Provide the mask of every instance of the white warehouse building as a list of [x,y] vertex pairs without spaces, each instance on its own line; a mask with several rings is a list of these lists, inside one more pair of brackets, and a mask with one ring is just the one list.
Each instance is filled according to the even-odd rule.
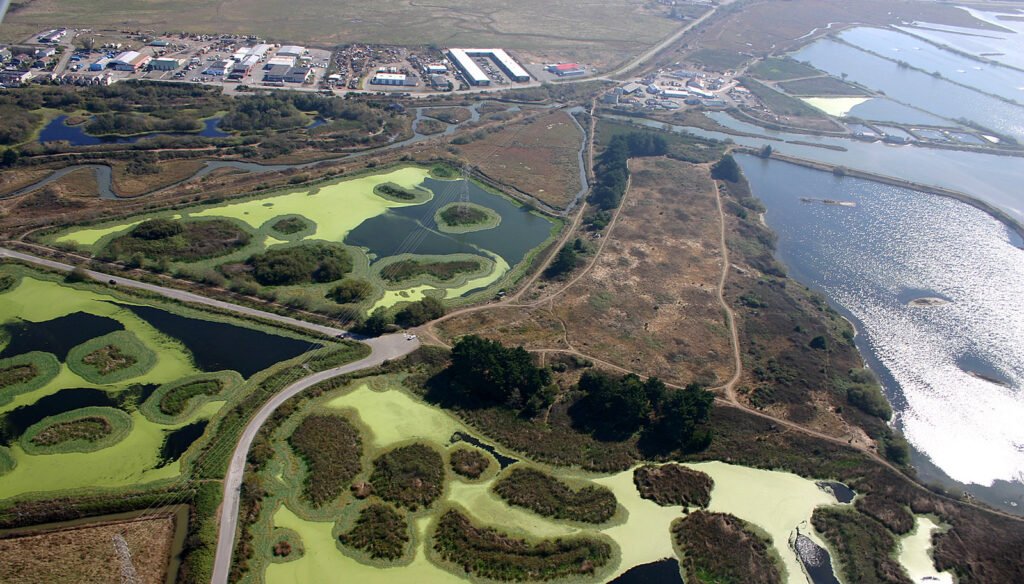
[[448,53],[452,61],[464,75],[471,85],[481,86],[490,85],[490,79],[474,60],[474,57],[485,57],[493,61],[512,81],[525,82],[530,80],[530,74],[502,49],[496,48],[494,49],[449,49]]
[[284,45],[278,50],[276,54],[277,56],[292,57],[302,57],[305,53],[305,48],[301,46],[291,45]]

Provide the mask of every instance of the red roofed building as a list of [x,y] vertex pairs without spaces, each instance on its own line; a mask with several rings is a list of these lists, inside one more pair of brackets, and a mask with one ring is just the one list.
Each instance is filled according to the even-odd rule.
[[582,75],[586,73],[585,67],[576,63],[564,63],[547,66],[547,70],[559,76],[571,76]]

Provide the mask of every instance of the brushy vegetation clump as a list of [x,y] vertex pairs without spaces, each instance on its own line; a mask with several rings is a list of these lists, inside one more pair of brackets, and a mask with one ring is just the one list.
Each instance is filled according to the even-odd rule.
[[822,507],[815,509],[811,522],[836,554],[835,558],[846,581],[870,584],[911,584],[895,557],[898,544],[892,532],[876,520],[853,509],[832,507]]
[[342,544],[364,552],[374,559],[395,560],[401,558],[410,539],[407,521],[402,515],[390,506],[385,504],[370,504],[361,511],[354,527],[346,533],[339,535],[339,539]]
[[606,522],[614,516],[617,506],[617,501],[613,493],[605,487],[594,485],[585,486],[575,490],[556,478],[538,470],[527,468],[516,468],[495,483],[493,490],[503,499],[511,505],[527,508],[540,515],[551,518],[597,524]]
[[478,479],[490,466],[490,458],[476,449],[460,448],[453,451],[450,455],[450,464],[453,471],[462,476],[471,479]]
[[69,411],[46,418],[26,429],[19,442],[26,453],[34,455],[79,452],[91,452],[111,446],[125,438],[130,432],[133,426],[131,417],[123,411],[112,407],[88,407]]
[[374,468],[369,480],[374,492],[382,499],[415,512],[421,507],[428,507],[443,493],[445,474],[443,459],[437,451],[423,444],[413,444],[392,450],[382,455],[374,461]]
[[481,261],[468,260],[442,261],[429,261],[401,260],[385,266],[380,273],[383,279],[393,283],[398,283],[424,275],[434,278],[440,281],[448,281],[460,274],[465,273],[475,272],[481,269]]
[[434,533],[433,550],[444,560],[462,568],[475,577],[506,581],[543,581],[581,575],[592,575],[612,558],[612,546],[602,540],[585,536],[541,541],[536,544],[512,537],[495,529],[475,526],[468,517],[453,508],[442,516]]
[[771,542],[752,532],[745,522],[727,514],[697,511],[684,518],[675,520],[671,527],[673,542],[680,556],[685,582],[710,582],[754,584],[781,584],[783,580],[778,567],[771,555]]
[[484,222],[488,220],[488,214],[482,210],[470,205],[452,205],[440,212],[440,217],[446,224],[454,226],[472,225]]
[[352,258],[342,245],[317,242],[282,248],[276,247],[265,252],[250,257],[247,263],[252,269],[252,276],[261,284],[271,286],[282,286],[309,283],[324,283],[339,280],[353,268]]
[[369,281],[356,278],[346,278],[328,292],[326,297],[340,304],[352,304],[361,302],[370,298],[373,292],[373,288]]
[[318,507],[337,498],[348,488],[350,482],[361,471],[361,459],[363,448],[359,432],[347,419],[336,415],[309,415],[299,424],[288,439],[289,443],[299,456],[305,460],[308,470],[304,483],[303,493],[307,500]]
[[707,474],[676,464],[646,465],[634,470],[634,483],[643,498],[651,500],[663,506],[671,506],[676,505],[705,507],[709,505],[714,482]]
[[139,256],[155,261],[170,261],[193,262],[225,255],[248,245],[251,239],[250,233],[233,222],[223,219],[180,221],[163,218],[146,220],[126,234],[111,240],[100,255],[112,258],[132,258]]
[[311,226],[309,222],[300,217],[287,217],[278,220],[270,226],[273,230],[286,235],[291,235],[298,233],[307,229]]

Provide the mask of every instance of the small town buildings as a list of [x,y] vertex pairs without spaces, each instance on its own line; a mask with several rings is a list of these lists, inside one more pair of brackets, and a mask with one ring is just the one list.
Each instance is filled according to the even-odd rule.
[[125,51],[116,56],[111,62],[112,67],[119,71],[124,71],[135,72],[145,67],[152,60],[151,56],[142,54],[136,51]]
[[158,58],[150,61],[150,66],[153,70],[162,71],[172,71],[182,66],[182,62],[178,59],[170,58]]
[[292,57],[300,57],[304,55],[306,50],[304,47],[293,45],[284,45],[278,50],[276,54],[277,56]]
[[448,69],[446,65],[442,64],[431,64],[426,66],[426,70],[428,74],[442,74],[447,73]]
[[275,83],[284,82],[291,68],[289,65],[277,64],[266,70],[263,77],[263,81],[269,83]]
[[18,87],[28,83],[33,78],[33,74],[30,72],[17,71],[11,70],[2,70],[0,73],[0,85],[7,87]]
[[375,74],[370,83],[374,85],[403,86],[406,84],[406,75],[395,73],[385,73],[381,72]]
[[204,72],[203,74],[218,77],[222,77],[228,74],[234,65],[234,61],[230,59],[213,62]]
[[559,76],[560,77],[567,77],[583,75],[586,73],[585,67],[577,63],[563,63],[559,64],[549,65],[546,70]]
[[302,84],[311,82],[314,75],[313,70],[307,67],[294,67],[290,69],[285,77],[284,81],[288,83]]

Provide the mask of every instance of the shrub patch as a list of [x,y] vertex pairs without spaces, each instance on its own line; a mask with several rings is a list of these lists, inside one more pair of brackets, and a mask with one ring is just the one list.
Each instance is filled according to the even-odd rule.
[[107,255],[122,258],[139,254],[151,260],[166,259],[172,261],[193,262],[226,255],[247,245],[251,239],[250,233],[234,223],[224,219],[195,220],[183,221],[161,218],[146,220],[134,228],[129,233],[111,240],[104,249]]
[[707,474],[676,464],[666,464],[661,466],[647,465],[634,470],[634,483],[643,498],[651,500],[663,506],[670,506],[674,505],[708,507],[714,482]]
[[495,228],[501,223],[501,215],[489,208],[478,204],[466,202],[448,203],[436,211],[434,217],[436,223],[440,231],[447,233],[466,233]]
[[595,485],[574,489],[552,476],[535,469],[525,468],[515,468],[495,483],[494,492],[511,505],[523,507],[545,517],[599,524],[610,520],[616,512],[617,502],[613,493],[607,488]]
[[439,453],[426,445],[417,443],[392,450],[382,455],[374,461],[374,468],[369,480],[376,494],[386,501],[414,512],[421,507],[429,507],[443,492],[445,474],[443,459]]
[[450,464],[453,471],[459,475],[471,479],[478,479],[490,466],[490,458],[478,450],[466,448],[458,448],[451,452],[450,457]]
[[350,482],[361,471],[362,442],[359,432],[346,418],[336,415],[323,415],[317,414],[308,416],[297,426],[288,440],[293,449],[307,463],[308,469],[303,487],[303,494],[313,505],[318,507],[337,498],[348,488]]
[[778,567],[770,553],[770,540],[766,540],[752,531],[745,522],[729,514],[696,511],[685,517],[674,521],[671,528],[674,546],[680,556],[685,582],[711,582],[757,584],[781,584],[782,580]]
[[407,521],[402,515],[389,505],[377,503],[373,503],[362,509],[354,527],[346,533],[339,535],[339,541],[344,545],[362,551],[374,559],[395,560],[401,558],[410,539]]

